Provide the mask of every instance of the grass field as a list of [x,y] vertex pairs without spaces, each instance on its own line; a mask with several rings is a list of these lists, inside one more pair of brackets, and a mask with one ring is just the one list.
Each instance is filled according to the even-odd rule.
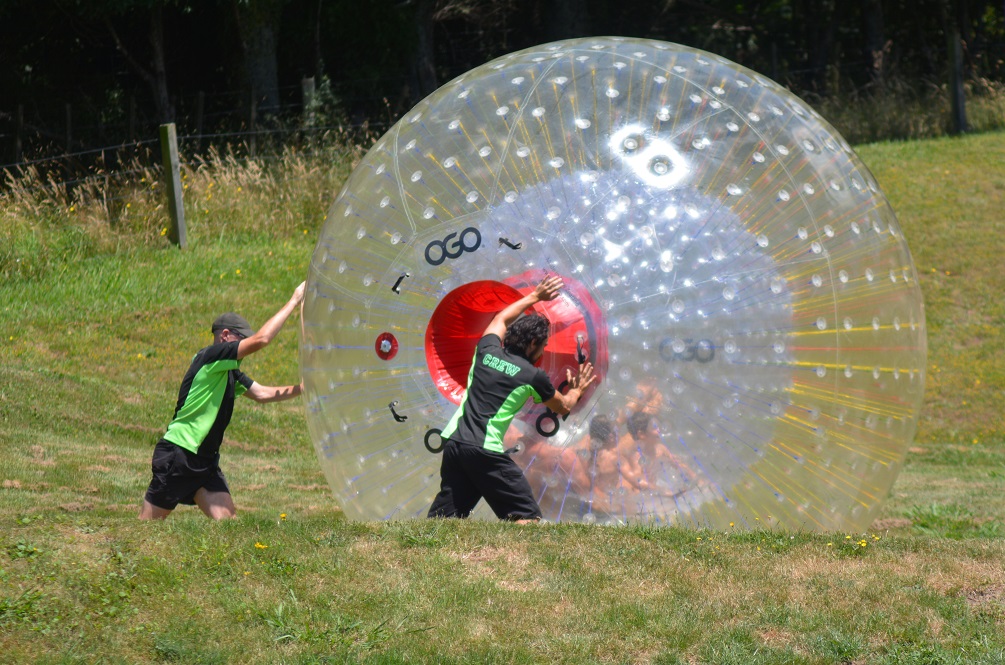
[[[517,526],[493,523],[423,522],[355,523],[341,516],[314,458],[299,401],[257,407],[244,399],[228,432],[223,461],[241,516],[231,523],[211,523],[193,509],[181,509],[165,523],[140,523],[134,518],[149,476],[150,452],[172,414],[179,381],[193,352],[209,342],[208,323],[225,307],[260,322],[282,304],[306,273],[314,238],[354,155],[337,153],[323,168],[290,153],[276,165],[251,168],[220,157],[186,173],[190,249],[179,253],[163,240],[162,194],[148,178],[117,191],[114,205],[36,181],[12,183],[0,210],[0,662],[25,663],[413,663],[1005,663],[1005,426],[1000,415],[1005,385],[1005,275],[999,254],[1005,246],[1005,133],[860,147],[898,214],[917,266],[925,298],[930,351],[924,411],[916,441],[878,521],[865,533],[714,532],[645,527]],[[244,362],[246,372],[275,386],[297,380],[297,332],[291,324],[268,349]]]

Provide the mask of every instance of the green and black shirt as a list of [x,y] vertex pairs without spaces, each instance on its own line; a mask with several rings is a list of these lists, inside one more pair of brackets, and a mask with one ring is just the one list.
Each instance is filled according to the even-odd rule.
[[204,348],[195,355],[191,365],[183,379],[174,416],[163,438],[195,454],[212,458],[218,455],[225,431],[231,419],[235,398],[251,388],[253,380],[239,370],[240,362],[237,357],[239,341],[215,344]]
[[441,434],[442,438],[482,447],[490,451],[504,453],[503,437],[512,420],[530,397],[536,403],[546,402],[554,396],[555,389],[546,373],[535,367],[525,358],[508,353],[502,346],[500,337],[490,333],[479,340],[461,404]]

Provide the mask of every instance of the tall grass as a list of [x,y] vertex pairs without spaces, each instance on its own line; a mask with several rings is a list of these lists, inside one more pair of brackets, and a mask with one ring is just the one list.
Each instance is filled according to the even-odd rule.
[[[68,183],[34,165],[4,173],[4,185],[0,190],[0,277],[7,279],[30,279],[43,276],[60,264],[133,248],[167,246],[165,200],[160,165],[151,165],[149,157],[134,157],[113,173],[98,169]],[[323,143],[306,150],[285,146],[278,155],[255,157],[239,156],[234,147],[214,148],[181,167],[189,242],[205,242],[228,236],[251,236],[275,240],[310,232],[319,226],[339,187],[365,150],[359,143]]]
[[[859,144],[881,141],[931,138],[947,135],[953,132],[949,93],[946,86],[930,86],[920,90],[914,84],[892,79],[863,91],[853,90],[822,99],[807,99],[850,143]],[[1005,129],[1005,84],[985,79],[968,82],[965,86],[967,118],[970,132],[978,133]]]

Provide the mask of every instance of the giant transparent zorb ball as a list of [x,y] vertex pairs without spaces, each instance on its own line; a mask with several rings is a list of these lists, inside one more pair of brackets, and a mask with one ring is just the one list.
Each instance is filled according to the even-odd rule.
[[[537,306],[553,323],[543,366],[557,387],[584,357],[595,363],[600,379],[566,419],[529,402],[505,439],[548,519],[594,523],[649,522],[719,528],[865,529],[888,493],[915,432],[923,391],[926,355],[923,303],[911,257],[893,212],[866,167],[829,124],[780,85],[720,57],[684,46],[645,40],[592,37],[544,45],[499,58],[446,84],[403,117],[361,160],[332,207],[310,264],[301,360],[311,437],[338,504],[354,519],[423,517],[439,487],[440,433],[462,398],[477,339],[494,313],[529,291],[544,274],[560,275],[567,285],[560,299]],[[474,516],[494,517],[482,501]]]

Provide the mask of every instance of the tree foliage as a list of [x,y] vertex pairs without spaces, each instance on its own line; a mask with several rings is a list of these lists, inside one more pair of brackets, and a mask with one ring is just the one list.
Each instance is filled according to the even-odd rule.
[[50,1],[4,0],[0,7],[0,153],[7,152],[18,105],[26,125],[42,140],[57,139],[70,104],[80,141],[121,141],[130,121],[147,127],[172,118],[191,127],[198,107],[208,127],[236,127],[248,123],[247,106],[254,100],[262,114],[298,113],[302,78],[326,79],[351,119],[390,120],[447,80],[495,56],[546,41],[586,35],[623,35],[672,41],[716,52],[786,84],[799,94],[826,97],[868,93],[892,86],[918,91],[945,85],[948,70],[947,35],[950,27],[958,28],[963,48],[965,75],[973,81],[1002,81],[1005,76],[1005,6],[998,0],[372,0],[56,0]]

